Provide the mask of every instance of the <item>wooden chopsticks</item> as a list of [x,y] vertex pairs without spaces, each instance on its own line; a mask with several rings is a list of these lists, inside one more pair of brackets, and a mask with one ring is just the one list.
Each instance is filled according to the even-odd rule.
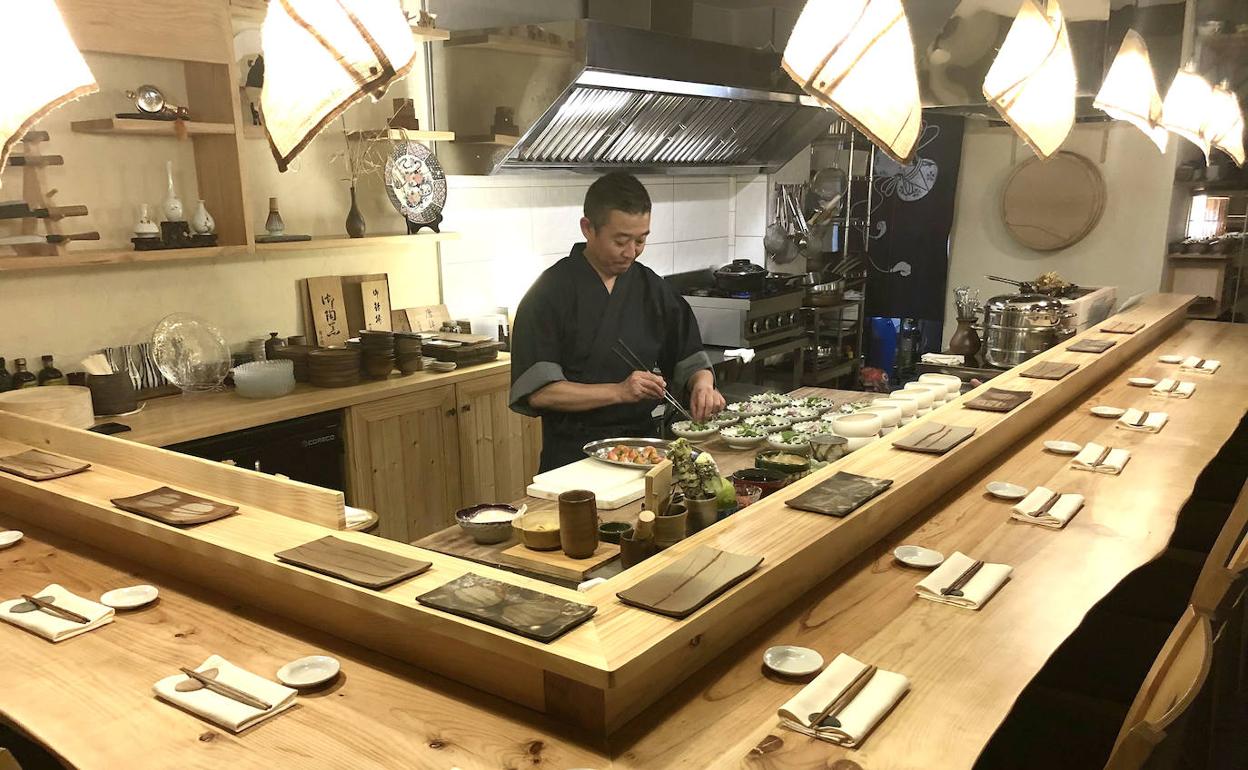
[[1038,518],[1048,513],[1062,497],[1062,493],[1054,492],[1047,502],[1033,513],[1027,514],[1034,518]]
[[963,589],[985,564],[982,560],[977,560],[969,567],[951,584],[940,591],[942,596],[952,596],[959,597],[963,596]]
[[32,604],[40,610],[52,615],[81,624],[87,624],[91,622],[89,618],[67,609],[58,606],[53,603],[44,599],[30,595],[22,594],[21,597],[26,601]]
[[1133,424],[1133,427],[1144,427],[1150,416],[1151,412],[1147,411],[1143,411],[1140,416],[1139,421]]
[[1112,450],[1110,447],[1104,447],[1102,451],[1095,461],[1092,462],[1089,467],[1094,468],[1100,467],[1102,463],[1106,460]]
[[836,717],[860,694],[878,670],[877,666],[867,665],[859,673],[845,688],[838,697],[831,702],[824,710],[813,716],[810,723],[811,728],[826,727],[838,728],[842,725]]
[[181,667],[180,671],[187,676],[201,684],[204,688],[223,696],[260,710],[267,711],[274,707],[268,703],[231,686],[227,685],[187,667]]

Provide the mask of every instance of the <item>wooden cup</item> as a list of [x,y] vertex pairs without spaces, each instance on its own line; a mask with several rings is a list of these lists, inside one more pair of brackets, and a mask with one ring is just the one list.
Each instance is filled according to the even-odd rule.
[[626,569],[640,563],[656,553],[657,549],[653,540],[647,539],[638,539],[634,531],[623,535],[620,540],[620,553],[621,565]]
[[561,542],[563,551],[569,558],[580,559],[592,557],[598,546],[598,518],[595,494],[587,490],[572,490],[561,494],[558,498]]
[[684,504],[688,513],[686,526],[688,533],[695,533],[714,524],[718,515],[718,500],[714,497],[700,499],[694,499],[686,498]]
[[672,504],[664,515],[656,517],[654,529],[654,543],[659,550],[667,548],[683,539],[686,535],[686,530],[688,514],[684,504]]

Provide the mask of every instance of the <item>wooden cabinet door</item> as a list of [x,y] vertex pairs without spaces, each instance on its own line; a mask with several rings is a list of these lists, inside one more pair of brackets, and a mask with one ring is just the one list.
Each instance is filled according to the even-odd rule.
[[[519,415],[509,409],[510,374],[505,373],[458,384],[457,392],[463,504],[513,502],[524,496],[537,467],[532,450],[532,425],[539,421]],[[540,426],[536,432],[540,448]]]
[[460,452],[454,387],[448,386],[359,405],[347,410],[347,432],[349,467],[348,491],[352,504],[377,512],[379,516],[378,535],[407,543],[454,524],[453,513],[461,507]]

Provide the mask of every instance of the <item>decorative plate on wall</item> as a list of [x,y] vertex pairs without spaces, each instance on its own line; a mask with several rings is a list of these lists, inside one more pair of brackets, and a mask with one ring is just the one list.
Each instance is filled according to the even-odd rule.
[[427,226],[438,233],[447,194],[447,186],[445,174],[436,157],[428,147],[417,142],[406,141],[396,143],[393,151],[385,166],[385,187],[392,204],[409,221],[409,232],[416,232],[422,227]]
[[1020,244],[1038,251],[1055,251],[1069,247],[1082,240],[1096,227],[1103,213],[1107,195],[1105,181],[1100,171],[1091,160],[1070,152],[1060,152],[1047,161],[1033,158],[1017,166],[1005,184],[1002,202],[1002,215],[1007,231]]

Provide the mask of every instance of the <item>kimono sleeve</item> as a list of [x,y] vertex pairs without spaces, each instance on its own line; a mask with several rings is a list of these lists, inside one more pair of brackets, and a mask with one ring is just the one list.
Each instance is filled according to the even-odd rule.
[[558,309],[546,287],[540,284],[534,286],[519,305],[512,331],[511,346],[511,386],[508,404],[513,411],[526,416],[541,417],[541,412],[532,408],[528,402],[529,396],[549,384],[567,380],[561,363],[562,339]]
[[696,317],[688,303],[683,297],[673,294],[669,299],[669,311],[673,320],[669,328],[669,343],[675,353],[674,358],[676,362],[673,373],[673,393],[688,394],[690,378],[700,370],[714,370],[709,357],[704,350]]

